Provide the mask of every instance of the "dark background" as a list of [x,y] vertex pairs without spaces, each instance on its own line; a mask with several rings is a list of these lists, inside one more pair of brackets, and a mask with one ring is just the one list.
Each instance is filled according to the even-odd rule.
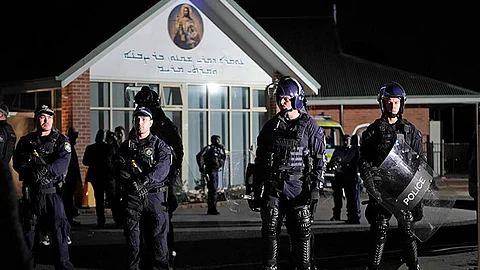
[[[333,16],[335,3],[338,34],[343,52],[381,64],[425,76],[478,92],[480,92],[477,73],[480,69],[480,39],[478,7],[475,1],[336,1],[332,0],[320,1],[310,1],[236,0],[253,18],[266,17],[302,17]],[[17,1],[4,3],[0,18],[1,56],[3,69],[0,73],[0,81],[9,81],[39,78],[60,74],[90,52],[94,48],[106,40],[158,2],[157,0],[126,0],[121,2],[110,0],[56,0],[31,2]],[[473,131],[474,124],[465,125],[461,120],[475,112],[470,108],[455,108],[457,115],[454,124],[447,124],[443,129],[451,132],[444,132],[446,142],[468,142]],[[447,123],[452,123],[451,105],[430,114],[433,120],[441,120]],[[453,130],[463,130],[455,136]]]
[[[318,4],[312,1],[295,1],[288,4],[276,4],[272,1],[240,0],[236,1],[254,17],[317,16],[332,16],[334,3],[336,7],[337,28],[342,47],[345,53],[357,56],[377,63],[426,76],[435,79],[480,92],[480,86],[477,79],[480,66],[480,43],[479,8],[475,1],[318,1]],[[258,2],[272,4],[267,7],[259,7]]]
[[[333,4],[336,2],[338,32],[344,52],[382,64],[426,76],[480,92],[477,76],[480,65],[479,9],[475,1],[332,1],[308,1],[236,0],[252,17],[333,16]],[[24,65],[34,59],[44,57],[55,49],[62,48],[81,49],[83,44],[99,44],[158,2],[154,0],[133,1],[91,0],[58,0],[54,1],[36,1],[27,3],[23,1],[6,2],[2,9],[0,20],[0,33],[2,48],[2,60],[5,71],[1,73],[0,80],[23,79],[21,73],[25,74],[25,70],[33,69],[40,75],[51,64],[44,60],[41,64]],[[89,45],[84,55],[91,50]],[[79,59],[71,59],[72,64]]]

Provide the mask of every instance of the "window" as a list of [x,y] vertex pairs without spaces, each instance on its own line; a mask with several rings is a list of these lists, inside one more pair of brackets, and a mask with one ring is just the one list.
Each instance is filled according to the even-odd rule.
[[127,86],[134,86],[134,84],[130,83],[112,83],[112,103],[113,107],[132,108],[136,107],[135,106],[134,101],[127,98],[126,91],[125,91]]
[[[220,135],[228,153],[226,162],[219,180],[219,188],[229,188],[244,184],[245,165],[253,158],[249,149],[254,144],[259,131],[268,118],[266,106],[260,106],[265,103],[265,90],[253,90],[249,87],[208,85],[209,86],[189,85],[188,90],[188,149],[188,163],[196,165],[195,155],[205,146],[209,144],[211,135]],[[188,189],[193,189],[196,185],[195,181],[200,179],[200,174],[195,167],[188,176]]]
[[193,85],[188,87],[188,104],[189,108],[200,108],[204,109],[207,108],[207,88],[204,84],[203,86],[197,85]]
[[108,130],[110,127],[110,119],[108,113],[108,111],[95,110],[91,110],[90,115],[91,118],[90,127],[91,132],[90,133],[91,142],[93,143],[95,140],[95,136],[97,132],[99,129]]
[[180,87],[172,87],[167,86],[163,87],[163,95],[161,99],[161,103],[162,107],[164,106],[168,106],[183,105],[183,99],[182,101],[181,91]]
[[253,107],[266,107],[266,91],[264,90],[253,89]]
[[249,88],[247,87],[232,87],[232,108],[235,109],[247,109],[250,107],[249,104]]
[[225,109],[229,108],[228,99],[228,87],[224,86],[214,85],[209,85],[208,88],[208,94],[210,99],[209,106],[212,109]]
[[90,83],[90,106],[93,107],[108,107],[110,106],[109,99],[110,94],[109,83]]

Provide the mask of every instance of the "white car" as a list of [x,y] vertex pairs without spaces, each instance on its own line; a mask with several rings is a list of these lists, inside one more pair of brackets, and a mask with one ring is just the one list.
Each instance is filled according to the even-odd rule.
[[352,135],[353,135],[357,134],[360,140],[362,134],[370,124],[371,123],[362,123],[364,124],[360,124],[355,127],[353,133],[352,131]]

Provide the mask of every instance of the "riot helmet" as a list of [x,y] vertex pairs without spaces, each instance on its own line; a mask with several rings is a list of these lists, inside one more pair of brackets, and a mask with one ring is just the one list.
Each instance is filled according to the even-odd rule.
[[342,137],[342,142],[344,147],[345,145],[345,147],[349,145],[351,137],[349,136],[351,135],[345,134]]
[[4,116],[7,117],[8,117],[9,113],[9,109],[7,105],[3,102],[0,102],[0,112],[3,113]]
[[351,136],[350,141],[350,145],[353,146],[359,146],[359,138],[358,134],[355,134]]
[[147,107],[152,109],[160,106],[160,99],[158,93],[154,91],[147,86],[142,86],[141,90],[135,95],[134,100],[136,104],[140,107]]
[[[397,115],[402,115],[404,110],[406,99],[406,95],[405,91],[401,85],[399,83],[395,82],[389,82],[385,84],[380,88],[380,91],[377,97],[377,100],[381,109],[382,115],[388,114],[389,117],[397,117]],[[391,112],[386,111],[386,105],[385,103],[386,99],[391,98],[391,97],[395,97],[400,99],[400,107],[398,113],[394,114]]]
[[292,105],[292,109],[301,110],[304,105],[305,93],[303,87],[300,82],[293,78],[289,76],[282,77],[276,82],[266,87],[269,88],[273,86],[273,88],[275,94],[276,102],[279,108],[281,108],[281,101],[282,97],[289,96]]

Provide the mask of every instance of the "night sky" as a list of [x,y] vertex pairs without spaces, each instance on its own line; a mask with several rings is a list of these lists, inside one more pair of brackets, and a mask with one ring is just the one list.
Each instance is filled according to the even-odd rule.
[[[333,16],[333,4],[337,2],[337,28],[344,53],[352,55],[381,64],[425,76],[479,92],[480,86],[477,73],[480,69],[480,16],[476,1],[374,1],[336,1],[332,0],[283,2],[270,0],[236,0],[253,18],[264,17],[296,17]],[[140,1],[128,0],[121,2],[110,0],[53,0],[51,1],[35,1],[28,4],[22,1],[7,2],[3,8],[4,13],[0,17],[0,35],[2,39],[2,63],[4,67],[0,76],[0,80],[22,79],[26,73],[49,73],[49,66],[54,65],[55,61],[47,60],[59,49],[65,50],[67,57],[70,52],[88,53],[86,44],[91,43],[99,44],[115,33],[114,29],[119,29],[132,21],[141,13],[159,1],[153,0]],[[69,66],[79,59],[62,57],[59,61],[66,61]],[[83,36],[83,41],[77,38]]]
[[429,77],[480,92],[480,86],[477,73],[480,69],[480,44],[478,7],[474,1],[449,1],[449,3],[438,3],[446,1],[438,1],[422,4],[406,1],[383,1],[383,3],[371,3],[371,1],[356,1],[363,4],[354,4],[338,5],[338,28],[345,52],[376,62]]
[[388,66],[422,75],[480,92],[480,85],[477,81],[477,73],[480,69],[480,25],[479,7],[474,1],[332,1],[319,1],[318,6],[313,6],[311,1],[294,1],[295,5],[278,4],[274,1],[260,1],[265,4],[272,4],[267,8],[257,6],[259,1],[249,0],[239,0],[236,2],[245,9],[254,17],[322,16],[334,14],[332,6],[336,2],[337,16],[337,28],[344,52],[362,58]]
[[[283,2],[269,0],[236,0],[252,17],[324,16],[333,14],[333,5],[336,1],[338,30],[344,52],[375,62],[426,76],[480,92],[480,85],[477,81],[477,72],[480,68],[480,51],[479,10],[475,1],[340,1],[336,0]],[[2,40],[3,63],[13,65],[20,62],[21,58],[31,59],[32,55],[46,53],[51,46],[51,39],[62,46],[82,48],[80,43],[73,42],[79,33],[85,33],[93,39],[100,39],[103,34],[113,35],[115,33],[104,33],[101,29],[112,29],[111,24],[115,23],[124,26],[145,10],[157,3],[156,0],[133,1],[127,0],[121,3],[117,1],[109,0],[96,1],[92,0],[54,0],[28,3],[21,1],[8,2],[0,19],[0,33]],[[32,49],[34,43],[36,51]]]

